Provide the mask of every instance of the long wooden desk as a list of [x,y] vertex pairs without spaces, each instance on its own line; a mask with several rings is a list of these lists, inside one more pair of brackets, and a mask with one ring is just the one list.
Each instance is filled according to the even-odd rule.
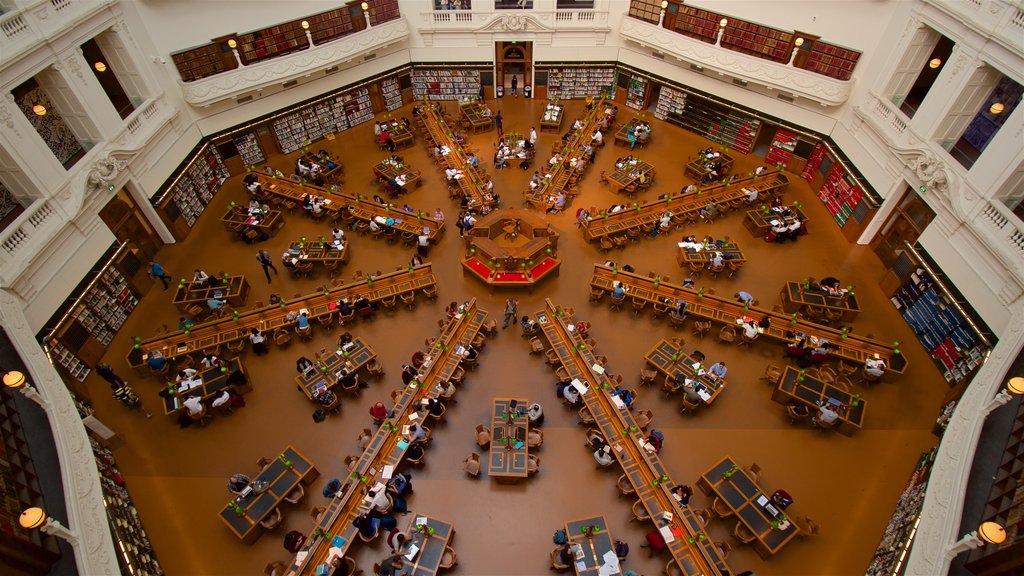
[[370,508],[363,499],[367,489],[380,480],[384,466],[398,467],[405,455],[408,439],[400,433],[402,425],[408,422],[411,415],[421,418],[421,400],[438,396],[439,384],[451,378],[462,358],[455,349],[468,346],[480,331],[487,317],[487,312],[478,308],[474,297],[470,302],[466,310],[447,322],[436,339],[428,361],[421,367],[422,378],[413,381],[402,389],[402,393],[393,407],[394,417],[382,423],[344,481],[342,487],[315,524],[304,548],[306,555],[301,563],[293,562],[290,572],[303,575],[314,575],[317,566],[327,561],[332,544],[344,555],[353,541],[358,538],[357,530],[351,521]]
[[484,193],[482,173],[470,164],[464,150],[451,133],[449,128],[444,122],[439,111],[432,106],[425,106],[419,115],[423,122],[428,135],[433,144],[447,147],[449,152],[437,159],[449,168],[459,169],[464,175],[456,181],[463,195],[469,197],[469,207],[479,210],[483,213],[487,213],[494,204],[493,196]]
[[318,388],[331,389],[336,385],[342,369],[346,370],[349,374],[358,372],[377,356],[375,351],[370,347],[359,337],[355,337],[347,348],[327,355],[322,361],[316,362],[312,368],[306,372],[298,375],[295,379],[298,387],[310,400],[314,399]]
[[265,214],[258,216],[250,216],[244,207],[238,206],[229,209],[221,219],[227,231],[234,232],[238,226],[249,228],[262,233],[266,233],[269,236],[274,236],[285,223],[282,213],[276,210],[270,210]]
[[355,281],[333,289],[326,293],[317,292],[279,306],[268,306],[239,314],[238,319],[226,318],[197,325],[187,331],[178,331],[143,341],[128,353],[129,365],[148,371],[146,360],[149,354],[156,352],[169,360],[248,337],[253,327],[267,333],[278,327],[291,327],[295,322],[285,320],[289,312],[308,309],[310,320],[334,312],[339,297],[344,296],[352,300],[362,295],[372,302],[385,298],[418,291],[437,285],[430,262],[405,271],[395,271],[370,279]]
[[654,166],[641,160],[637,160],[635,164],[626,162],[622,168],[616,167],[608,178],[609,189],[613,192],[617,193],[623,190],[630,192],[635,192],[642,175],[647,182],[654,178],[655,174]]
[[766,558],[777,553],[784,546],[795,538],[801,532],[795,522],[790,521],[785,529],[778,528],[785,525],[783,520],[786,515],[783,511],[777,509],[775,515],[757,500],[771,504],[769,498],[743,468],[738,465],[730,456],[726,456],[701,476],[698,483],[720,499],[732,510],[735,515],[755,536],[753,547],[762,558]]
[[[642,121],[638,118],[634,118],[624,124],[615,132],[614,143],[621,146],[632,147],[633,143],[630,139],[630,135],[634,130],[635,126]],[[650,126],[649,122],[644,121],[644,123]],[[635,143],[640,144],[639,139]]]
[[604,563],[603,559],[606,553],[611,551],[614,556],[614,541],[609,531],[606,519],[603,514],[578,519],[565,522],[565,529],[571,547],[579,546],[583,553],[583,559],[574,561],[573,568],[578,576],[599,576],[600,568]]
[[569,167],[569,159],[579,153],[581,145],[589,143],[593,134],[596,130],[598,118],[603,114],[605,99],[595,99],[590,110],[584,118],[582,128],[572,131],[563,149],[564,161],[553,166],[548,165],[545,160],[546,174],[550,174],[552,178],[545,178],[542,185],[531,191],[527,190],[524,194],[525,201],[534,208],[545,209],[559,193],[566,193],[568,198],[571,176],[577,169]]
[[[701,158],[697,158],[687,164],[684,171],[686,175],[692,175],[698,182],[702,182],[705,177],[711,172],[706,167],[708,160]],[[730,172],[734,163],[734,159],[730,156],[724,153],[718,158],[722,163],[722,169],[718,176],[724,176]]]
[[562,122],[564,118],[564,105],[553,102],[548,102],[545,107],[540,119],[541,132],[547,131],[560,132]]
[[[747,211],[744,219],[744,226],[755,238],[762,238],[772,229],[772,221],[780,220],[787,224],[792,224],[795,218],[805,223],[807,222],[807,217],[799,208],[793,207],[789,207],[792,216],[785,217],[768,209],[751,210]],[[762,200],[759,194],[758,201]]]
[[373,169],[374,175],[379,178],[392,179],[401,176],[405,176],[405,182],[401,186],[406,189],[411,189],[418,186],[422,183],[421,172],[403,163],[396,165],[387,158],[375,165]]
[[349,243],[343,243],[340,249],[334,244],[329,242],[311,241],[293,241],[290,245],[288,251],[292,256],[293,263],[309,262],[316,264],[326,264],[336,262],[340,264],[347,262],[349,257]]
[[[613,387],[606,372],[595,370],[597,359],[578,332],[568,330],[576,321],[546,298],[544,309],[537,313],[537,321],[544,335],[555,351],[561,364],[573,379],[582,383],[587,388],[580,396],[595,419],[595,423],[612,447],[612,451],[655,525],[660,529],[664,526],[674,538],[666,538],[667,545],[680,570],[688,576],[729,573],[728,566],[697,518],[689,508],[680,506],[670,492],[675,485],[659,456],[640,447],[646,442],[645,437],[629,410],[617,408],[611,397]],[[672,522],[665,522],[663,512],[672,512]]]
[[666,339],[661,339],[656,345],[645,354],[644,359],[660,373],[671,377],[687,386],[703,386],[708,397],[701,396],[702,402],[706,405],[712,404],[726,386],[728,382],[724,379],[713,379],[708,377],[698,361],[690,356],[680,347],[674,345]]
[[268,483],[267,489],[258,495],[254,492],[245,498],[237,497],[223,507],[219,513],[220,518],[238,538],[251,545],[262,533],[260,522],[276,508],[287,494],[300,484],[310,485],[320,474],[310,459],[289,445],[266,469],[253,478],[252,482],[260,481]]
[[905,356],[895,351],[891,344],[852,333],[846,333],[845,339],[841,331],[762,308],[754,307],[744,310],[744,305],[730,297],[704,294],[672,283],[662,282],[655,286],[655,280],[641,275],[617,270],[595,263],[591,287],[611,292],[614,281],[622,282],[627,289],[626,296],[661,305],[674,305],[677,299],[684,299],[688,304],[688,314],[723,324],[734,325],[736,320],[745,316],[757,318],[770,317],[771,326],[761,335],[788,344],[795,341],[794,334],[800,333],[825,339],[838,348],[831,350],[832,355],[860,366],[864,364],[865,359],[875,354],[886,361],[886,373],[901,374],[906,370],[907,361]]
[[469,124],[474,133],[489,130],[494,127],[494,121],[491,115],[486,114],[485,107],[482,103],[474,101],[464,102],[460,104],[460,110],[462,115]]
[[677,261],[680,266],[686,266],[692,263],[700,263],[705,265],[709,265],[713,257],[713,253],[720,252],[723,254],[723,262],[745,263],[746,259],[741,249],[737,243],[731,243],[716,247],[712,249],[703,249],[698,251],[682,246],[677,243],[678,250]]
[[439,222],[425,212],[419,211],[415,214],[404,213],[389,206],[378,204],[359,196],[335,191],[307,184],[302,184],[289,180],[276,178],[262,174],[257,174],[260,184],[265,192],[301,204],[304,195],[309,194],[323,195],[328,202],[323,209],[336,215],[347,209],[355,219],[366,222],[376,218],[393,218],[396,222],[392,227],[398,231],[412,233],[417,235],[422,234],[423,228],[428,228],[431,243],[438,242],[444,229],[444,222]]
[[184,313],[194,305],[206,306],[208,300],[212,298],[225,299],[232,308],[238,308],[245,305],[251,287],[243,275],[238,275],[225,278],[218,278],[211,276],[208,286],[196,287],[188,282],[178,287],[175,292],[173,303],[178,310]]
[[835,426],[836,430],[848,436],[863,427],[866,410],[866,401],[861,398],[830,384],[825,383],[791,366],[787,367],[772,394],[772,400],[781,404],[787,405],[794,402],[805,406],[812,416],[818,413],[820,406],[832,399],[838,400],[842,406],[835,409],[839,416]]
[[512,398],[494,398],[491,420],[492,441],[489,448],[488,475],[502,482],[515,482],[527,476],[528,445],[527,438],[529,423],[527,413],[527,398],[516,398],[517,407],[513,419],[508,418]]
[[801,283],[791,281],[786,283],[781,292],[782,305],[784,310],[788,313],[804,312],[807,307],[816,307],[842,314],[842,321],[853,321],[859,315],[860,309],[855,294],[851,292],[843,296],[833,296],[821,290],[804,289]]
[[414,141],[414,136],[410,130],[405,127],[404,123],[397,120],[386,121],[381,123],[390,135],[397,149],[405,148],[412,145]]
[[689,217],[696,218],[700,210],[712,202],[719,205],[728,204],[746,197],[750,188],[757,188],[761,196],[769,196],[783,189],[788,183],[788,177],[777,171],[756,178],[750,177],[735,180],[731,185],[723,184],[709,187],[694,193],[679,193],[651,202],[643,202],[636,208],[629,208],[613,214],[600,214],[592,215],[587,225],[581,228],[585,238],[591,241],[618,234],[623,234],[633,228],[647,228],[657,223],[666,210],[671,212],[673,221],[683,220]]
[[233,387],[240,395],[251,391],[252,387],[248,380],[244,367],[238,358],[234,358],[222,365],[224,369],[220,367],[212,368],[201,371],[197,375],[202,382],[197,388],[183,389],[181,384],[168,381],[168,390],[173,391],[173,396],[162,398],[165,416],[175,414],[184,406],[184,400],[199,393],[204,404],[211,400],[222,391],[230,387],[229,379],[238,371],[242,374],[245,384]]
[[[419,550],[412,560],[402,558],[405,565],[403,569],[408,576],[436,576],[440,570],[440,564],[446,547],[450,545],[455,532],[453,523],[435,518],[428,515],[412,512],[410,516],[410,520],[405,533],[412,535],[402,549],[402,556],[406,556],[412,545],[416,546]],[[420,525],[416,524],[421,520],[425,521]]]

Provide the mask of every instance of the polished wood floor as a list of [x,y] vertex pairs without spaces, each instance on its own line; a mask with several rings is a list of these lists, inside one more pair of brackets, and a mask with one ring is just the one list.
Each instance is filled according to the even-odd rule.
[[[901,342],[911,366],[903,378],[862,392],[869,405],[865,429],[852,438],[789,425],[783,407],[770,400],[771,388],[758,379],[767,363],[783,363],[781,346],[761,341],[749,349],[721,346],[710,337],[695,343],[688,329],[677,333],[664,321],[588,303],[591,264],[607,259],[681,279],[675,257],[678,232],[603,255],[582,240],[572,221],[577,205],[606,207],[620,200],[597,180],[624,150],[608,145],[584,179],[576,205],[549,220],[560,234],[561,274],[528,293],[518,293],[520,314],[538,311],[545,297],[576,308],[578,316],[593,323],[592,334],[613,370],[635,386],[645,351],[662,337],[681,335],[713,361],[727,360],[731,385],[710,409],[684,417],[656,388],[642,389],[635,406],[655,411],[653,426],[666,434],[663,458],[676,481],[690,483],[727,453],[742,464],[759,463],[765,491],[785,488],[796,500],[789,512],[821,524],[820,536],[793,542],[768,562],[731,539],[735,520],[714,520],[710,532],[734,546],[729,561],[734,571],[752,570],[761,576],[805,574],[863,574],[919,454],[936,443],[931,430],[946,384],[877,284],[884,270],[868,248],[848,243],[804,181],[794,174],[785,199],[800,202],[810,218],[809,235],[786,245],[768,244],[747,234],[738,212],[692,230],[695,235],[729,236],[742,243],[750,261],[737,278],[699,281],[723,294],[745,289],[771,307],[786,280],[832,275],[854,285],[865,311],[854,324],[854,330]],[[124,437],[116,457],[163,567],[170,576],[261,574],[266,563],[289,558],[281,543],[285,531],[310,529],[309,508],[325,502],[320,493],[324,481],[343,473],[343,457],[355,453],[357,432],[371,424],[367,409],[399,385],[400,366],[434,333],[445,303],[475,296],[499,320],[506,294],[490,294],[479,284],[462,276],[458,260],[464,248],[452,223],[458,211],[446,194],[443,178],[419,143],[400,154],[423,173],[425,184],[398,201],[426,211],[441,207],[450,220],[447,234],[429,255],[439,279],[440,299],[350,328],[377,350],[388,372],[356,398],[345,398],[343,412],[317,425],[310,417],[315,407],[294,387],[294,359],[333,343],[337,336],[318,329],[314,342],[243,358],[255,382],[246,408],[183,431],[169,418],[126,411],[110,397],[107,385],[96,376],[88,379],[99,417]],[[647,576],[659,575],[668,557],[648,558],[640,544],[651,524],[631,521],[631,500],[617,495],[615,470],[597,470],[575,417],[555,400],[553,373],[512,327],[489,340],[478,370],[469,374],[445,425],[437,425],[425,465],[412,471],[415,489],[409,507],[454,522],[460,575],[534,575],[547,573],[553,533],[565,520],[605,513],[614,537],[627,541],[633,549],[624,566]],[[224,484],[233,472],[253,473],[258,457],[275,455],[290,443],[313,459],[322,474],[300,506],[285,506],[285,524],[250,546],[240,543],[216,516],[229,497]],[[492,397],[515,395],[542,403],[546,410],[540,474],[513,487],[463,476],[461,461],[474,450],[473,427],[486,421]],[[249,302],[266,301],[272,290],[286,297],[318,287],[324,279],[291,280],[282,272],[268,286],[255,259],[256,248],[232,238],[218,222],[229,202],[248,200],[238,176],[223,187],[186,241],[163,248],[158,259],[175,277],[184,277],[195,268],[247,275],[254,289]],[[131,376],[123,360],[133,335],[149,336],[164,322],[174,327],[179,315],[158,283],[143,299],[111,347],[107,358],[156,413],[158,381]],[[651,145],[637,154],[658,168],[651,197],[684,187],[683,166],[688,156],[710,142],[655,120]],[[372,143],[372,124],[349,130],[332,143],[317,143],[341,156],[347,176],[344,188],[369,195],[377,192],[370,168],[383,157]],[[405,265],[412,253],[399,246],[352,235],[350,260],[342,275]],[[542,102],[506,98],[500,105],[506,131],[526,131],[537,122]],[[295,215],[277,237],[263,244],[277,259],[290,238],[328,234],[328,228]],[[532,170],[492,171],[505,206],[517,206]],[[365,570],[387,554],[384,544],[354,547],[356,559]],[[469,137],[488,169],[497,135],[492,132]],[[538,158],[546,158],[557,135],[541,134]],[[760,163],[757,157],[739,157],[736,170],[747,173]],[[275,156],[270,163],[289,174],[293,161]],[[583,108],[573,102],[565,125]],[[698,491],[693,506],[711,505]],[[623,106],[619,120],[629,120],[632,112]]]

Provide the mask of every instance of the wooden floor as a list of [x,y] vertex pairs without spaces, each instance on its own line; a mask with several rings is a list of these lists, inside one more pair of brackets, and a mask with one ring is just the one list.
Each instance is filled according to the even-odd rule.
[[[539,310],[545,297],[574,308],[588,322],[611,369],[635,386],[644,352],[662,337],[682,335],[711,361],[726,360],[731,384],[709,410],[685,417],[656,389],[642,389],[634,406],[655,411],[654,426],[667,437],[661,454],[676,481],[691,484],[726,453],[742,464],[759,463],[765,491],[784,488],[796,499],[790,515],[808,516],[821,525],[820,536],[792,543],[767,562],[734,541],[729,562],[735,573],[751,569],[761,576],[809,574],[863,574],[919,454],[936,443],[930,431],[947,385],[877,284],[884,270],[868,248],[849,244],[801,177],[792,174],[786,202],[799,201],[810,218],[808,236],[781,246],[750,237],[737,212],[686,233],[730,236],[741,243],[750,261],[735,279],[700,280],[723,294],[745,289],[771,307],[786,280],[833,275],[855,286],[863,311],[853,329],[902,343],[911,366],[901,379],[862,392],[869,403],[865,429],[852,438],[789,425],[783,407],[770,401],[771,388],[758,378],[768,363],[783,363],[781,346],[761,341],[749,349],[721,346],[710,337],[695,343],[688,330],[677,333],[664,321],[588,303],[591,264],[607,259],[680,279],[675,243],[680,234],[643,241],[605,256],[582,240],[572,220],[577,206],[604,208],[621,200],[597,180],[624,151],[611,145],[610,138],[583,182],[576,204],[549,221],[560,234],[561,273],[530,293],[518,293],[520,314]],[[297,343],[264,356],[244,355],[255,385],[245,409],[181,431],[171,419],[126,411],[110,397],[107,384],[93,375],[88,380],[99,417],[125,438],[115,455],[163,567],[170,576],[260,574],[268,562],[288,559],[281,537],[289,530],[310,531],[309,508],[324,502],[320,489],[329,478],[343,473],[343,457],[355,453],[357,432],[372,424],[366,410],[400,384],[400,366],[433,335],[446,302],[474,297],[500,321],[506,293],[489,294],[480,284],[462,276],[458,260],[464,250],[453,222],[458,209],[447,197],[443,178],[420,144],[399,153],[424,175],[424,185],[397,201],[427,212],[441,206],[450,221],[444,239],[428,255],[438,276],[440,299],[350,329],[377,350],[388,373],[356,398],[345,398],[342,413],[316,425],[310,417],[315,407],[294,387],[294,359],[333,344],[337,335],[318,330],[313,343]],[[660,574],[668,557],[648,558],[640,545],[650,524],[631,521],[631,500],[618,496],[615,470],[597,470],[575,418],[555,398],[552,373],[513,326],[489,340],[478,370],[469,374],[445,425],[437,425],[425,465],[412,471],[415,490],[409,507],[455,523],[459,575],[534,575],[548,573],[551,534],[567,520],[603,512],[614,537],[628,541],[632,550],[624,567],[649,576]],[[258,457],[275,455],[290,443],[312,458],[322,473],[300,506],[285,506],[285,524],[250,546],[240,543],[216,516],[229,497],[224,484],[233,472],[253,474]],[[542,403],[546,410],[540,474],[514,487],[464,476],[460,462],[474,449],[473,428],[487,420],[492,397],[514,395]],[[272,290],[287,297],[312,291],[323,279],[291,280],[283,272],[268,286],[255,259],[256,248],[231,237],[218,221],[230,202],[248,201],[238,175],[225,184],[186,241],[163,248],[159,260],[174,278],[188,276],[194,268],[247,275],[253,287],[250,302],[265,301]],[[159,382],[132,377],[123,359],[133,336],[149,336],[164,322],[174,327],[179,315],[158,283],[142,300],[111,347],[107,360],[127,378],[150,409],[157,413]],[[654,119],[651,145],[637,154],[658,168],[650,198],[684,187],[683,167],[687,157],[710,142]],[[340,155],[347,175],[344,189],[368,195],[378,192],[370,168],[383,157],[372,143],[372,124],[364,124],[331,143],[315,143]],[[353,234],[345,276],[405,265],[412,252]],[[538,121],[543,102],[506,98],[500,104],[506,130],[526,132]],[[295,215],[277,237],[262,243],[277,259],[291,238],[328,234],[328,228]],[[504,206],[517,206],[533,170],[492,171]],[[385,544],[354,546],[357,563],[366,570],[387,554]],[[489,170],[496,133],[467,136]],[[730,541],[735,520],[713,520],[712,536]],[[557,135],[540,134],[538,159],[545,160]],[[746,173],[759,164],[758,158],[738,156],[736,171]],[[290,174],[293,161],[277,156],[270,164]],[[582,110],[582,103],[571,102],[565,126]],[[698,491],[692,506],[711,505]],[[619,121],[628,121],[633,113],[622,105]]]

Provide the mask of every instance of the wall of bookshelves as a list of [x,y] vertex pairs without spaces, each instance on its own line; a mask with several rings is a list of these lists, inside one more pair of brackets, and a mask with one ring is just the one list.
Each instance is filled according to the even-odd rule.
[[313,15],[306,18],[310,25],[310,32],[315,44],[319,44],[348,34],[355,31],[355,26],[352,19],[351,11],[347,8],[340,8]]
[[479,70],[435,69],[414,69],[411,74],[414,99],[419,100],[426,98],[430,100],[462,100],[479,98],[481,87],[481,79]]
[[849,80],[860,57],[860,52],[833,45],[817,40],[814,44],[803,68],[827,76],[842,80]]
[[654,24],[658,23],[660,16],[660,0],[631,0],[628,13],[629,16],[649,22]]
[[300,149],[305,146],[322,138],[327,134],[340,132],[373,118],[373,111],[368,88],[359,88],[330,97],[326,100],[309,105],[274,120],[272,124],[275,136],[281,151],[286,154]]
[[988,349],[958,310],[936,286],[936,281],[924,268],[918,268],[891,298],[892,303],[902,314],[905,320],[913,329],[919,340],[939,366],[946,380],[952,384],[964,381],[980,364]]
[[869,576],[891,576],[898,573],[898,566],[905,552],[912,543],[916,521],[922,507],[935,452],[934,447],[930,452],[923,453],[905,489],[899,498],[893,515],[886,528],[881,541],[866,572]]
[[788,62],[790,54],[790,47],[794,38],[792,33],[745,21],[730,18],[722,39],[722,45],[736,51],[753,55],[757,57],[784,63]]
[[255,133],[250,132],[237,134],[233,137],[233,141],[243,162],[247,166],[251,166],[265,162],[266,158],[257,138]]
[[566,67],[549,69],[547,95],[551,99],[581,99],[598,96],[602,94],[614,94],[616,83],[616,68],[612,67],[604,68],[597,67],[589,68]]
[[659,93],[659,96],[655,111],[655,117],[664,120],[671,114],[682,114],[685,108],[686,98],[686,93],[666,86],[662,86]]
[[859,185],[852,181],[846,169],[836,162],[831,168],[818,192],[818,197],[825,205],[829,212],[840,226],[844,226],[864,196],[864,192]]
[[678,33],[712,43],[716,41],[719,28],[719,23],[723,16],[718,13],[685,5],[680,7],[675,29]]
[[[666,116],[666,120],[707,138],[727,148],[743,153],[749,153],[752,149],[761,125],[760,120],[741,111],[723,106],[699,96],[690,95],[683,100],[683,109],[679,112],[669,112]],[[665,87],[661,92],[665,94]]]
[[796,135],[783,129],[778,129],[772,140],[768,151],[765,157],[766,164],[785,168],[793,156],[798,140]]
[[171,199],[181,219],[191,228],[219,188],[230,175],[224,166],[223,160],[215,145],[206,144],[197,154],[193,161],[182,173],[172,188]]
[[801,174],[802,178],[811,183],[816,176],[819,167],[827,155],[827,147],[822,143],[817,143],[813,149]]
[[403,106],[403,101],[400,87],[400,83],[397,77],[391,77],[381,81],[380,87],[386,110],[392,111]]
[[237,48],[243,62],[248,64],[276,57],[299,50],[308,48],[308,41],[305,36],[305,32],[300,25],[300,21],[293,21],[236,36]]
[[83,362],[65,346],[55,339],[53,339],[47,345],[50,361],[63,368],[66,374],[78,381],[83,382],[90,372],[91,368]]
[[376,0],[370,3],[370,8],[369,12],[371,25],[375,25],[399,18],[400,14],[398,0]]
[[[177,69],[182,80],[187,82],[223,72],[229,69],[223,52],[226,47],[218,44],[210,44],[172,54],[171,58]],[[233,67],[237,66],[232,56],[230,61]]]
[[626,101],[627,106],[638,110],[642,110],[646,109],[648,84],[647,79],[636,75],[632,75],[629,80]]

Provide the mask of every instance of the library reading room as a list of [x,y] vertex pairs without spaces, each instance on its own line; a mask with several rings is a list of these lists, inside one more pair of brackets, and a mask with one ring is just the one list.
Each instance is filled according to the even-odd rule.
[[248,1],[0,0],[0,353],[0,573],[12,576],[536,576],[553,573],[593,576],[994,576],[1024,573],[1024,8],[1020,0],[487,0]]

